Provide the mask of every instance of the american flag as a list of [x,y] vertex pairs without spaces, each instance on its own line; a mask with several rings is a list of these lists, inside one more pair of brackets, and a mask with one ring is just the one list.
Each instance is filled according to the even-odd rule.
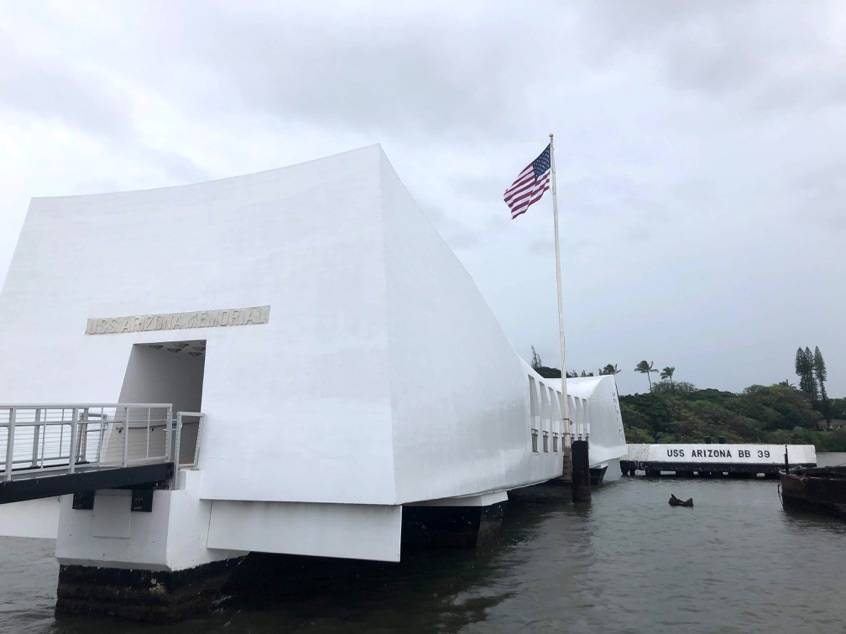
[[548,145],[542,153],[524,169],[520,173],[515,181],[504,191],[504,200],[510,208],[513,219],[525,213],[530,205],[540,200],[544,192],[550,188],[551,146]]

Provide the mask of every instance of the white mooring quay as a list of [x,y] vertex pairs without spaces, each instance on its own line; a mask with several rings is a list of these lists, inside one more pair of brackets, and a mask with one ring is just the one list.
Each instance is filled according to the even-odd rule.
[[590,437],[590,466],[599,466],[622,458],[626,446],[613,376],[568,380],[569,426],[562,421],[561,382],[540,377],[516,354],[472,280],[405,189],[378,145],[287,168],[200,184],[143,191],[33,199],[0,298],[0,438],[0,534],[55,537],[60,565],[59,610],[132,614],[96,588],[134,584],[138,603],[153,590],[163,610],[190,611],[203,593],[178,590],[205,570],[216,580],[249,551],[399,562],[409,525],[423,513],[444,514],[463,509],[479,519],[505,502],[510,491],[560,478],[571,441]]
[[816,454],[814,445],[734,444],[629,444],[626,456],[620,460],[622,474],[631,476],[641,473],[647,476],[667,475],[711,477],[724,475],[742,477],[751,477],[755,476],[776,477],[786,466],[816,466]]

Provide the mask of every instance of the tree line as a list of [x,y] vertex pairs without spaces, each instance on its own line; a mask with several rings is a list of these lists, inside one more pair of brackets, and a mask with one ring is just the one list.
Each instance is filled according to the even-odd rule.
[[[648,379],[650,392],[653,388],[651,373],[657,373],[663,381],[667,381],[672,388],[674,384],[675,367],[671,366],[665,367],[660,371],[654,367],[654,362],[649,362],[642,360],[635,366],[634,371],[646,374]],[[622,371],[616,363],[608,363],[595,371],[591,370],[568,370],[566,374],[568,378],[614,375],[619,375]],[[531,346],[532,358],[531,365],[533,369],[545,378],[560,378],[561,374],[560,369],[544,365],[534,346]]]
[[[622,370],[615,364],[608,364],[596,370],[583,370],[579,371],[575,370],[568,370],[566,374],[567,378],[585,377],[620,374]],[[536,372],[545,378],[561,378],[561,371],[559,368],[545,366],[540,356],[532,345],[531,347],[532,357],[531,366]]]
[[[721,438],[729,442],[743,442],[813,444],[821,451],[846,451],[846,428],[832,428],[832,421],[846,418],[846,398],[830,398],[826,391],[827,372],[822,354],[817,346],[813,352],[807,347],[798,349],[795,359],[795,370],[799,380],[798,388],[787,380],[774,385],[751,385],[739,393],[698,387],[689,382],[675,380],[675,367],[667,366],[658,371],[653,362],[642,360],[632,370],[647,376],[649,388],[648,393],[619,396],[620,406],[627,439],[629,443],[715,442]],[[618,375],[621,371],[618,365],[610,363],[596,370],[568,371],[567,376]],[[533,347],[532,365],[543,377],[560,378],[560,369],[545,366]],[[657,374],[661,381],[653,381],[652,374]]]

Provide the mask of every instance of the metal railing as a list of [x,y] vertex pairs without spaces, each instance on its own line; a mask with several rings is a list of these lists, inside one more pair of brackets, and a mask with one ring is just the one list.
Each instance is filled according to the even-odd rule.
[[179,467],[196,467],[200,423],[205,416],[198,412],[178,412],[174,419],[172,403],[120,403],[113,404],[0,404],[0,479],[10,481],[17,472],[28,474],[61,470],[70,473],[85,470],[132,466],[173,461]]
[[177,467],[185,467],[196,468],[199,455],[200,441],[200,427],[205,415],[200,412],[178,412],[174,424],[174,445],[173,454]]

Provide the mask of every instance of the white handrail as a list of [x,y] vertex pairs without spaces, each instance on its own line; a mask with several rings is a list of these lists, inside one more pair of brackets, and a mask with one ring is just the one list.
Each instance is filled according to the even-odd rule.
[[172,403],[122,403],[24,403],[0,404],[0,409],[34,409],[38,408],[45,409],[100,408],[114,408],[119,407],[142,408],[167,408],[172,407]]
[[[173,462],[179,469],[183,417],[197,418],[198,427],[204,418],[203,412],[177,412],[175,417],[172,403],[45,403],[41,404],[0,404],[0,480],[11,481],[16,474],[31,476],[63,469],[70,473],[91,469],[122,467],[160,462]],[[195,442],[193,460],[185,463],[196,468],[197,446]]]

